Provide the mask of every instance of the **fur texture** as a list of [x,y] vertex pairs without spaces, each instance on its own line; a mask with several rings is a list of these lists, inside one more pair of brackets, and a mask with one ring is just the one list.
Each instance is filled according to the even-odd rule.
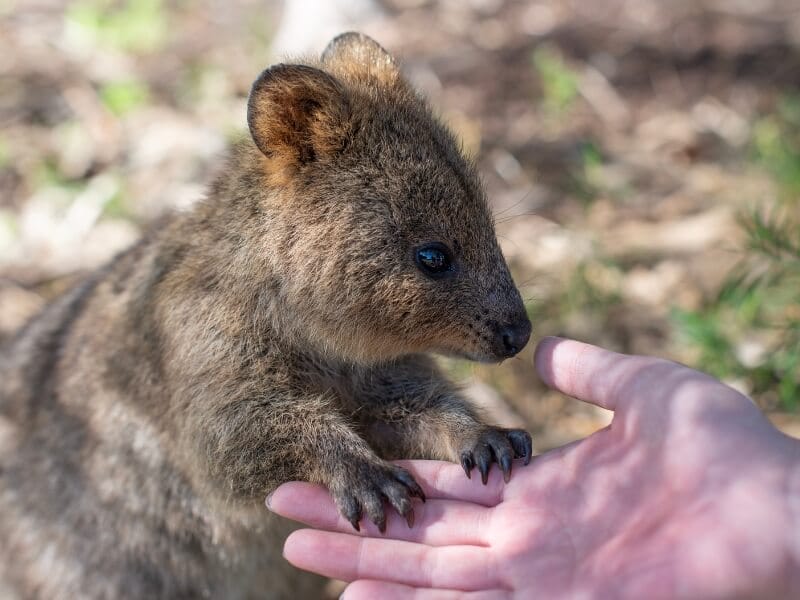
[[[265,510],[262,500],[279,484],[296,478],[328,485],[343,513],[357,526],[362,513],[380,526],[385,523],[384,498],[409,521],[419,489],[409,474],[385,460],[400,457],[442,458],[486,471],[493,460],[508,471],[512,456],[530,456],[528,434],[486,426],[424,354],[431,351],[493,362],[511,354],[527,341],[530,325],[495,238],[492,221],[477,175],[449,134],[402,77],[391,57],[371,39],[350,33],[333,40],[320,61],[271,67],[254,84],[247,115],[252,138],[235,145],[223,174],[193,211],[166,219],[136,245],[54,303],[25,327],[0,355],[0,585],[22,598],[317,598],[320,580],[294,571],[279,556],[287,526]],[[454,267],[445,279],[427,276],[416,263],[416,249],[433,241],[448,247]],[[508,331],[515,332],[517,344],[509,350]]]

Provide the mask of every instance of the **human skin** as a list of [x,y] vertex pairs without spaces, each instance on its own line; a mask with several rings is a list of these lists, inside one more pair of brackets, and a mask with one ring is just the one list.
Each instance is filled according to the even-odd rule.
[[357,535],[338,513],[325,488],[303,483],[285,483],[267,501],[272,511],[314,527],[294,532],[285,543],[284,556],[297,567],[351,582],[344,594],[345,599],[443,598],[779,598],[800,597],[800,442],[777,431],[747,397],[706,375],[674,363],[650,357],[621,355],[574,341],[546,337],[536,349],[536,368],[546,384],[568,395],[615,411],[611,424],[584,439],[538,456],[527,468],[517,461],[509,484],[504,484],[500,472],[494,468],[485,487],[476,476],[468,480],[458,465],[432,461],[403,462],[423,487],[428,502],[416,505],[416,522],[412,528],[394,514],[383,537],[370,525]]

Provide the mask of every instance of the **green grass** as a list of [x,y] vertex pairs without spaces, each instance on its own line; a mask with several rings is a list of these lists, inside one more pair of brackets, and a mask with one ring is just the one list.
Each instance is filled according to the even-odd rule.
[[610,312],[621,303],[619,284],[622,278],[619,266],[609,259],[602,257],[596,257],[576,265],[563,285],[551,295],[526,301],[526,310],[534,323],[547,323],[541,330],[560,331],[570,334],[570,325],[576,317],[584,317],[589,323],[607,323]]
[[564,60],[560,52],[555,48],[544,46],[535,50],[532,55],[532,63],[541,83],[543,97],[542,101],[545,109],[552,114],[561,115],[569,111],[579,94],[578,85],[578,77],[576,73]]
[[[794,411],[800,409],[800,205],[800,98],[787,97],[779,101],[774,112],[754,122],[751,145],[753,162],[773,179],[776,191],[773,197],[760,202],[760,207],[740,216],[739,223],[744,235],[740,259],[717,294],[695,311],[674,310],[672,315],[678,339],[693,348],[697,355],[698,366],[721,378],[743,382],[750,392],[764,404]],[[753,356],[742,350],[755,345],[760,350]]]
[[599,147],[590,139],[581,144],[580,153],[580,163],[571,169],[568,190],[585,204],[590,204],[603,190],[602,171],[604,160]]
[[32,178],[35,190],[45,187],[51,187],[62,188],[74,192],[82,189],[86,186],[84,182],[66,178],[59,168],[55,160],[49,157],[45,157],[35,166]]
[[111,112],[117,116],[122,116],[147,104],[150,97],[149,90],[145,84],[134,80],[124,80],[105,83],[100,90],[100,97],[103,103]]
[[772,175],[782,190],[783,199],[796,202],[800,193],[800,97],[788,96],[780,101],[775,112],[760,119],[753,126],[753,147],[756,161]]
[[114,219],[120,219],[131,222],[136,221],[135,216],[130,207],[126,193],[122,186],[122,181],[118,181],[119,186],[115,192],[103,206],[103,216]]
[[114,2],[110,0],[78,0],[71,3],[66,12],[67,25],[76,28],[98,46],[129,52],[143,54],[156,52],[162,49],[166,42],[169,31],[169,24],[167,10],[162,0],[129,0],[122,2]]
[[[796,214],[778,216],[755,213],[742,217],[742,226],[747,236],[740,261],[716,296],[697,311],[674,310],[672,315],[679,341],[690,344],[697,353],[697,366],[722,379],[742,381],[753,395],[785,410],[796,411],[800,402],[800,224]],[[753,342],[761,348],[757,356],[748,359],[742,349]]]

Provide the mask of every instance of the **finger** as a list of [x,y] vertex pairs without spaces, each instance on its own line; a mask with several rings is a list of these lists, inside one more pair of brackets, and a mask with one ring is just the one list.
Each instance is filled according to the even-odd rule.
[[511,598],[511,594],[507,590],[499,589],[466,592],[459,590],[433,589],[427,588],[417,588],[400,584],[369,580],[360,580],[352,583],[347,587],[341,598],[345,600],[373,600],[377,598],[384,600],[478,600],[506,600]]
[[418,587],[460,589],[468,591],[497,588],[500,584],[490,549],[484,547],[459,545],[437,547],[397,540],[365,537],[306,529],[291,533],[284,546],[284,557],[296,567],[340,580],[374,579]]
[[643,369],[657,364],[672,369],[681,369],[678,365],[650,357],[625,355],[612,352],[586,343],[555,337],[547,337],[540,342],[536,350],[534,360],[537,371],[547,385],[565,394],[610,410],[617,409],[618,398],[626,397],[624,390],[626,383],[632,381],[634,375]]
[[[429,498],[454,499],[489,506],[494,506],[502,500],[505,489],[502,474],[499,469],[489,470],[487,484],[483,486],[480,477],[467,478],[463,466],[447,462],[428,460],[414,460],[412,461],[395,461],[400,465],[411,471],[415,479],[422,487]],[[475,465],[473,456],[473,467]]]
[[[480,505],[453,500],[430,499],[426,504],[415,502],[411,528],[408,523],[408,517],[404,518],[393,511],[389,511],[386,526],[386,537],[438,546],[449,545],[487,545],[486,534],[490,518],[489,509]],[[269,503],[270,510],[287,518],[304,523],[314,528],[345,533],[354,533],[351,523],[342,516],[324,487],[300,482],[291,482],[281,486],[270,496]],[[359,534],[367,537],[377,535],[376,528],[364,523]]]

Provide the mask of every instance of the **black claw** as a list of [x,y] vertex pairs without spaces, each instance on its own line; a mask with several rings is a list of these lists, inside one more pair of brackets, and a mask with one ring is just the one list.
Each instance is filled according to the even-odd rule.
[[530,463],[532,455],[532,441],[530,435],[525,432],[524,445],[525,443],[524,458],[524,465],[528,465]]
[[408,487],[415,482],[412,475],[403,469],[397,468],[394,474],[396,479]]
[[410,491],[411,495],[416,496],[420,498],[422,502],[426,502],[426,497],[421,487],[415,482],[412,483],[414,484],[410,486]]
[[524,456],[525,452],[525,448],[524,437],[519,430],[508,430],[506,433],[507,437],[511,444],[515,454],[515,458],[520,458]]
[[356,531],[360,531],[359,522],[361,518],[362,514],[361,506],[355,497],[349,496],[341,499],[341,504],[342,508],[341,512],[345,518],[349,521]]
[[403,498],[398,502],[393,504],[398,513],[405,519],[407,523],[409,528],[413,527],[415,517],[414,512],[410,498]]
[[413,509],[412,510],[411,508],[405,516],[406,521],[410,530],[413,526],[415,521],[415,515]]
[[524,464],[528,465],[530,462],[532,454],[532,442],[530,434],[528,432],[521,430],[512,430],[508,432],[508,437],[511,443],[515,453],[515,456],[524,458]]
[[512,460],[510,455],[504,454],[500,459],[500,463],[503,473],[504,480],[507,484],[510,479],[512,464]]
[[399,470],[396,474],[397,480],[407,487],[410,495],[418,497],[424,502],[426,501],[426,497],[422,489],[410,473],[404,470]]
[[377,528],[381,533],[385,533],[386,523],[386,514],[384,508],[384,501],[388,497],[379,489],[364,490],[361,502],[364,508],[364,513]]
[[486,466],[479,466],[479,469],[481,473],[481,478],[483,486],[484,485],[486,485],[488,481],[488,473],[489,469],[488,465]]
[[471,470],[475,467],[472,456],[470,452],[463,452],[461,455],[461,464],[468,478],[471,479]]
[[397,478],[408,488],[408,493],[416,497],[425,502],[425,493],[411,474],[406,471],[401,471],[401,475]]
[[488,475],[490,467],[491,461],[491,456],[489,452],[482,452],[477,458],[477,465],[478,469],[481,474],[481,479],[483,484],[486,485],[488,480]]
[[426,501],[425,493],[410,473],[402,468],[389,465],[373,465],[369,464],[359,472],[359,478],[343,478],[344,480],[336,486],[340,491],[334,494],[341,513],[357,532],[361,531],[360,523],[363,519],[371,521],[382,534],[386,532],[388,520],[386,502],[404,517],[410,528],[414,525],[413,496]]

